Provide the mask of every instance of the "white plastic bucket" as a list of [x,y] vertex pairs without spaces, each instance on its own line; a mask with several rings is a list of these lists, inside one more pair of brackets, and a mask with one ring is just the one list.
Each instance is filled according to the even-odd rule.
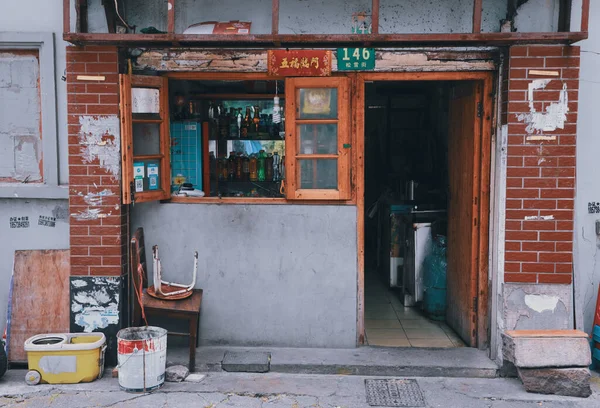
[[166,364],[167,336],[167,330],[158,327],[148,326],[146,327],[135,327],[123,329],[117,333],[118,351],[118,376],[120,388],[128,392],[148,392],[159,388],[164,384]]

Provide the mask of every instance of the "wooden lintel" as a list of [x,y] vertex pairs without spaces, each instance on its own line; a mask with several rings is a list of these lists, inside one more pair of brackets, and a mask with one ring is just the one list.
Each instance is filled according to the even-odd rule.
[[483,8],[482,4],[483,0],[473,0],[474,7],[473,8],[473,23],[472,32],[475,33],[480,33],[481,31],[482,17],[482,8]]
[[250,47],[273,48],[274,44],[280,44],[285,47],[330,46],[353,45],[357,46],[368,43],[376,47],[417,45],[430,46],[457,46],[535,44],[570,43],[587,39],[588,32],[554,32],[524,33],[460,33],[438,34],[366,34],[298,35],[292,34],[228,35],[142,34],[107,34],[85,33],[69,33],[63,34],[63,40],[76,44],[94,44],[138,47],[147,46],[172,46],[175,41],[182,46],[225,47],[223,46],[246,48]]
[[372,30],[372,34],[378,34],[379,32],[379,21],[380,1],[378,0],[372,0],[372,13],[371,18]]
[[272,35],[277,35],[279,32],[279,0],[272,0]]

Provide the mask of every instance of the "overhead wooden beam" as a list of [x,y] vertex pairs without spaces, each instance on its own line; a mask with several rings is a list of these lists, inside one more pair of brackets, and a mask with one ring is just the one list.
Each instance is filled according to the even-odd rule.
[[167,31],[170,34],[174,34],[175,30],[175,0],[168,0],[168,7],[167,14],[168,18]]
[[481,31],[482,19],[482,10],[483,6],[482,4],[483,0],[474,0],[473,13],[473,23],[472,32],[475,33],[480,33]]
[[371,18],[372,30],[372,34],[379,34],[379,21],[380,1],[378,0],[372,0],[372,14]]
[[589,30],[589,26],[590,4],[590,0],[582,0],[582,16],[581,27],[580,31],[583,32],[587,33]]
[[279,32],[279,0],[272,0],[272,28],[271,33],[276,36]]
[[307,35],[287,34],[228,35],[142,34],[109,34],[87,33],[70,33],[63,35],[64,40],[77,44],[107,44],[121,46],[134,46],[138,47],[155,45],[166,46],[192,46],[217,47],[228,46],[246,48],[272,48],[276,43],[290,47],[301,47],[312,46],[316,47],[363,46],[367,43],[375,47],[416,45],[443,46],[504,45],[510,45],[527,43],[536,44],[566,44],[587,39],[588,34],[584,32],[546,32],[530,33],[508,32],[506,33],[457,33],[435,34],[339,34]]

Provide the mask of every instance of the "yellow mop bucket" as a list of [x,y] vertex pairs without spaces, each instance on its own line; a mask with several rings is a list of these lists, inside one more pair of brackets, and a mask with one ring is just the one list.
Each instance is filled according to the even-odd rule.
[[106,339],[103,333],[70,333],[65,334],[42,334],[31,337],[24,343],[24,349],[27,353],[29,370],[25,378],[27,384],[34,385],[41,383],[58,384],[70,384],[82,382],[90,382],[97,378],[101,378],[104,370],[104,356],[106,348]]

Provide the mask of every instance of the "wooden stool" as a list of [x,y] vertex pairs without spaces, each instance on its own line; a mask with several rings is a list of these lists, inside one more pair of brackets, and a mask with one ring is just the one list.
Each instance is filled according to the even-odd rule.
[[141,308],[134,288],[144,287],[141,302],[147,316],[162,316],[175,319],[188,320],[189,333],[173,332],[168,332],[168,335],[184,336],[189,337],[189,372],[195,371],[195,357],[198,344],[199,320],[203,292],[202,289],[195,289],[190,297],[179,300],[163,300],[155,298],[147,294],[147,266],[146,261],[143,228],[138,228],[131,240],[130,281],[129,301],[131,308],[131,322],[133,326],[140,326],[142,323]]

